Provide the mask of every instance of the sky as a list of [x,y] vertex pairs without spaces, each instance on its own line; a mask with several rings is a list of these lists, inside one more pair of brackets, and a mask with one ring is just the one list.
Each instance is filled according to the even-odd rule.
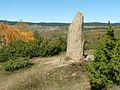
[[84,15],[84,22],[106,22],[111,21],[112,23],[119,22],[120,22],[120,0],[0,0],[0,20],[18,21],[21,20],[31,22],[59,22],[70,23],[73,19],[78,11],[82,12]]

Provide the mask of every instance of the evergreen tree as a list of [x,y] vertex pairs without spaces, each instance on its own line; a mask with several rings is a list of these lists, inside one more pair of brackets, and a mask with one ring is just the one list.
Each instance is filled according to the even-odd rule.
[[114,34],[114,31],[111,26],[110,21],[109,23],[109,28],[104,38],[99,41],[99,44],[95,52],[95,56],[94,61],[90,64],[89,64],[87,68],[89,73],[90,81],[90,83],[92,87],[98,89],[96,90],[100,89],[104,89],[108,86],[114,84],[120,84],[120,41],[118,38],[117,40]]

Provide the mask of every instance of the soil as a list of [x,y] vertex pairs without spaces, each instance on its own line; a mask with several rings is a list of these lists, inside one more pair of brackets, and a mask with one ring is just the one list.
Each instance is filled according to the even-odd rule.
[[2,74],[0,74],[0,90],[90,90],[90,87],[89,82],[87,77],[87,73],[85,68],[86,64],[86,62],[83,63],[79,62],[74,62],[73,60],[65,61],[65,55],[64,53],[59,55],[51,57],[37,57],[32,59],[35,64],[30,68],[27,68],[25,69],[12,72],[2,72]]

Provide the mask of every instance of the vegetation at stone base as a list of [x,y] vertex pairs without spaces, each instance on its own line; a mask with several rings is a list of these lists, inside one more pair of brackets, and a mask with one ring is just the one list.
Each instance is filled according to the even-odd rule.
[[115,37],[114,31],[111,26],[112,25],[109,25],[109,29],[106,34],[104,38],[102,39],[100,39],[100,41],[96,50],[95,54],[95,58],[94,58],[95,60],[90,64],[88,64],[87,68],[89,73],[90,83],[92,87],[92,88],[97,89],[107,89],[108,86],[109,88],[109,86],[114,84],[119,85],[120,83],[120,39]]
[[9,60],[9,61],[5,63],[3,67],[4,67],[6,71],[10,71],[17,70],[21,68],[29,67],[34,64],[29,60],[29,58],[18,57],[17,59],[13,60]]
[[[41,37],[40,38],[40,33],[37,31],[34,32],[34,37],[36,38],[36,42],[39,43],[39,45],[38,44],[39,47],[38,48],[39,52],[38,50],[39,54],[38,56],[44,56],[42,57],[47,56],[51,56],[57,54],[59,54],[59,52],[65,51],[67,46],[67,42],[66,37],[63,37],[59,35],[51,35],[51,36],[47,38],[43,37],[45,38]],[[42,42],[40,44],[39,41],[40,40],[41,40],[42,38]],[[35,45],[37,45],[36,43]]]
[[62,51],[65,51],[66,49],[66,43],[60,38],[52,38],[54,39],[49,39],[42,42],[41,43],[39,50],[40,50],[39,55],[42,56],[49,56],[57,54]]

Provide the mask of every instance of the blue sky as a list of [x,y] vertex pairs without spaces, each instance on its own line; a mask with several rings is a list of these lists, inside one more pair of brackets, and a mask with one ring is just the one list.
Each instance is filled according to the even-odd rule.
[[0,20],[4,20],[19,21],[21,18],[23,21],[40,22],[71,22],[77,12],[80,11],[84,14],[85,18],[85,22],[105,22],[109,21],[114,22],[120,22],[120,0],[0,0]]

